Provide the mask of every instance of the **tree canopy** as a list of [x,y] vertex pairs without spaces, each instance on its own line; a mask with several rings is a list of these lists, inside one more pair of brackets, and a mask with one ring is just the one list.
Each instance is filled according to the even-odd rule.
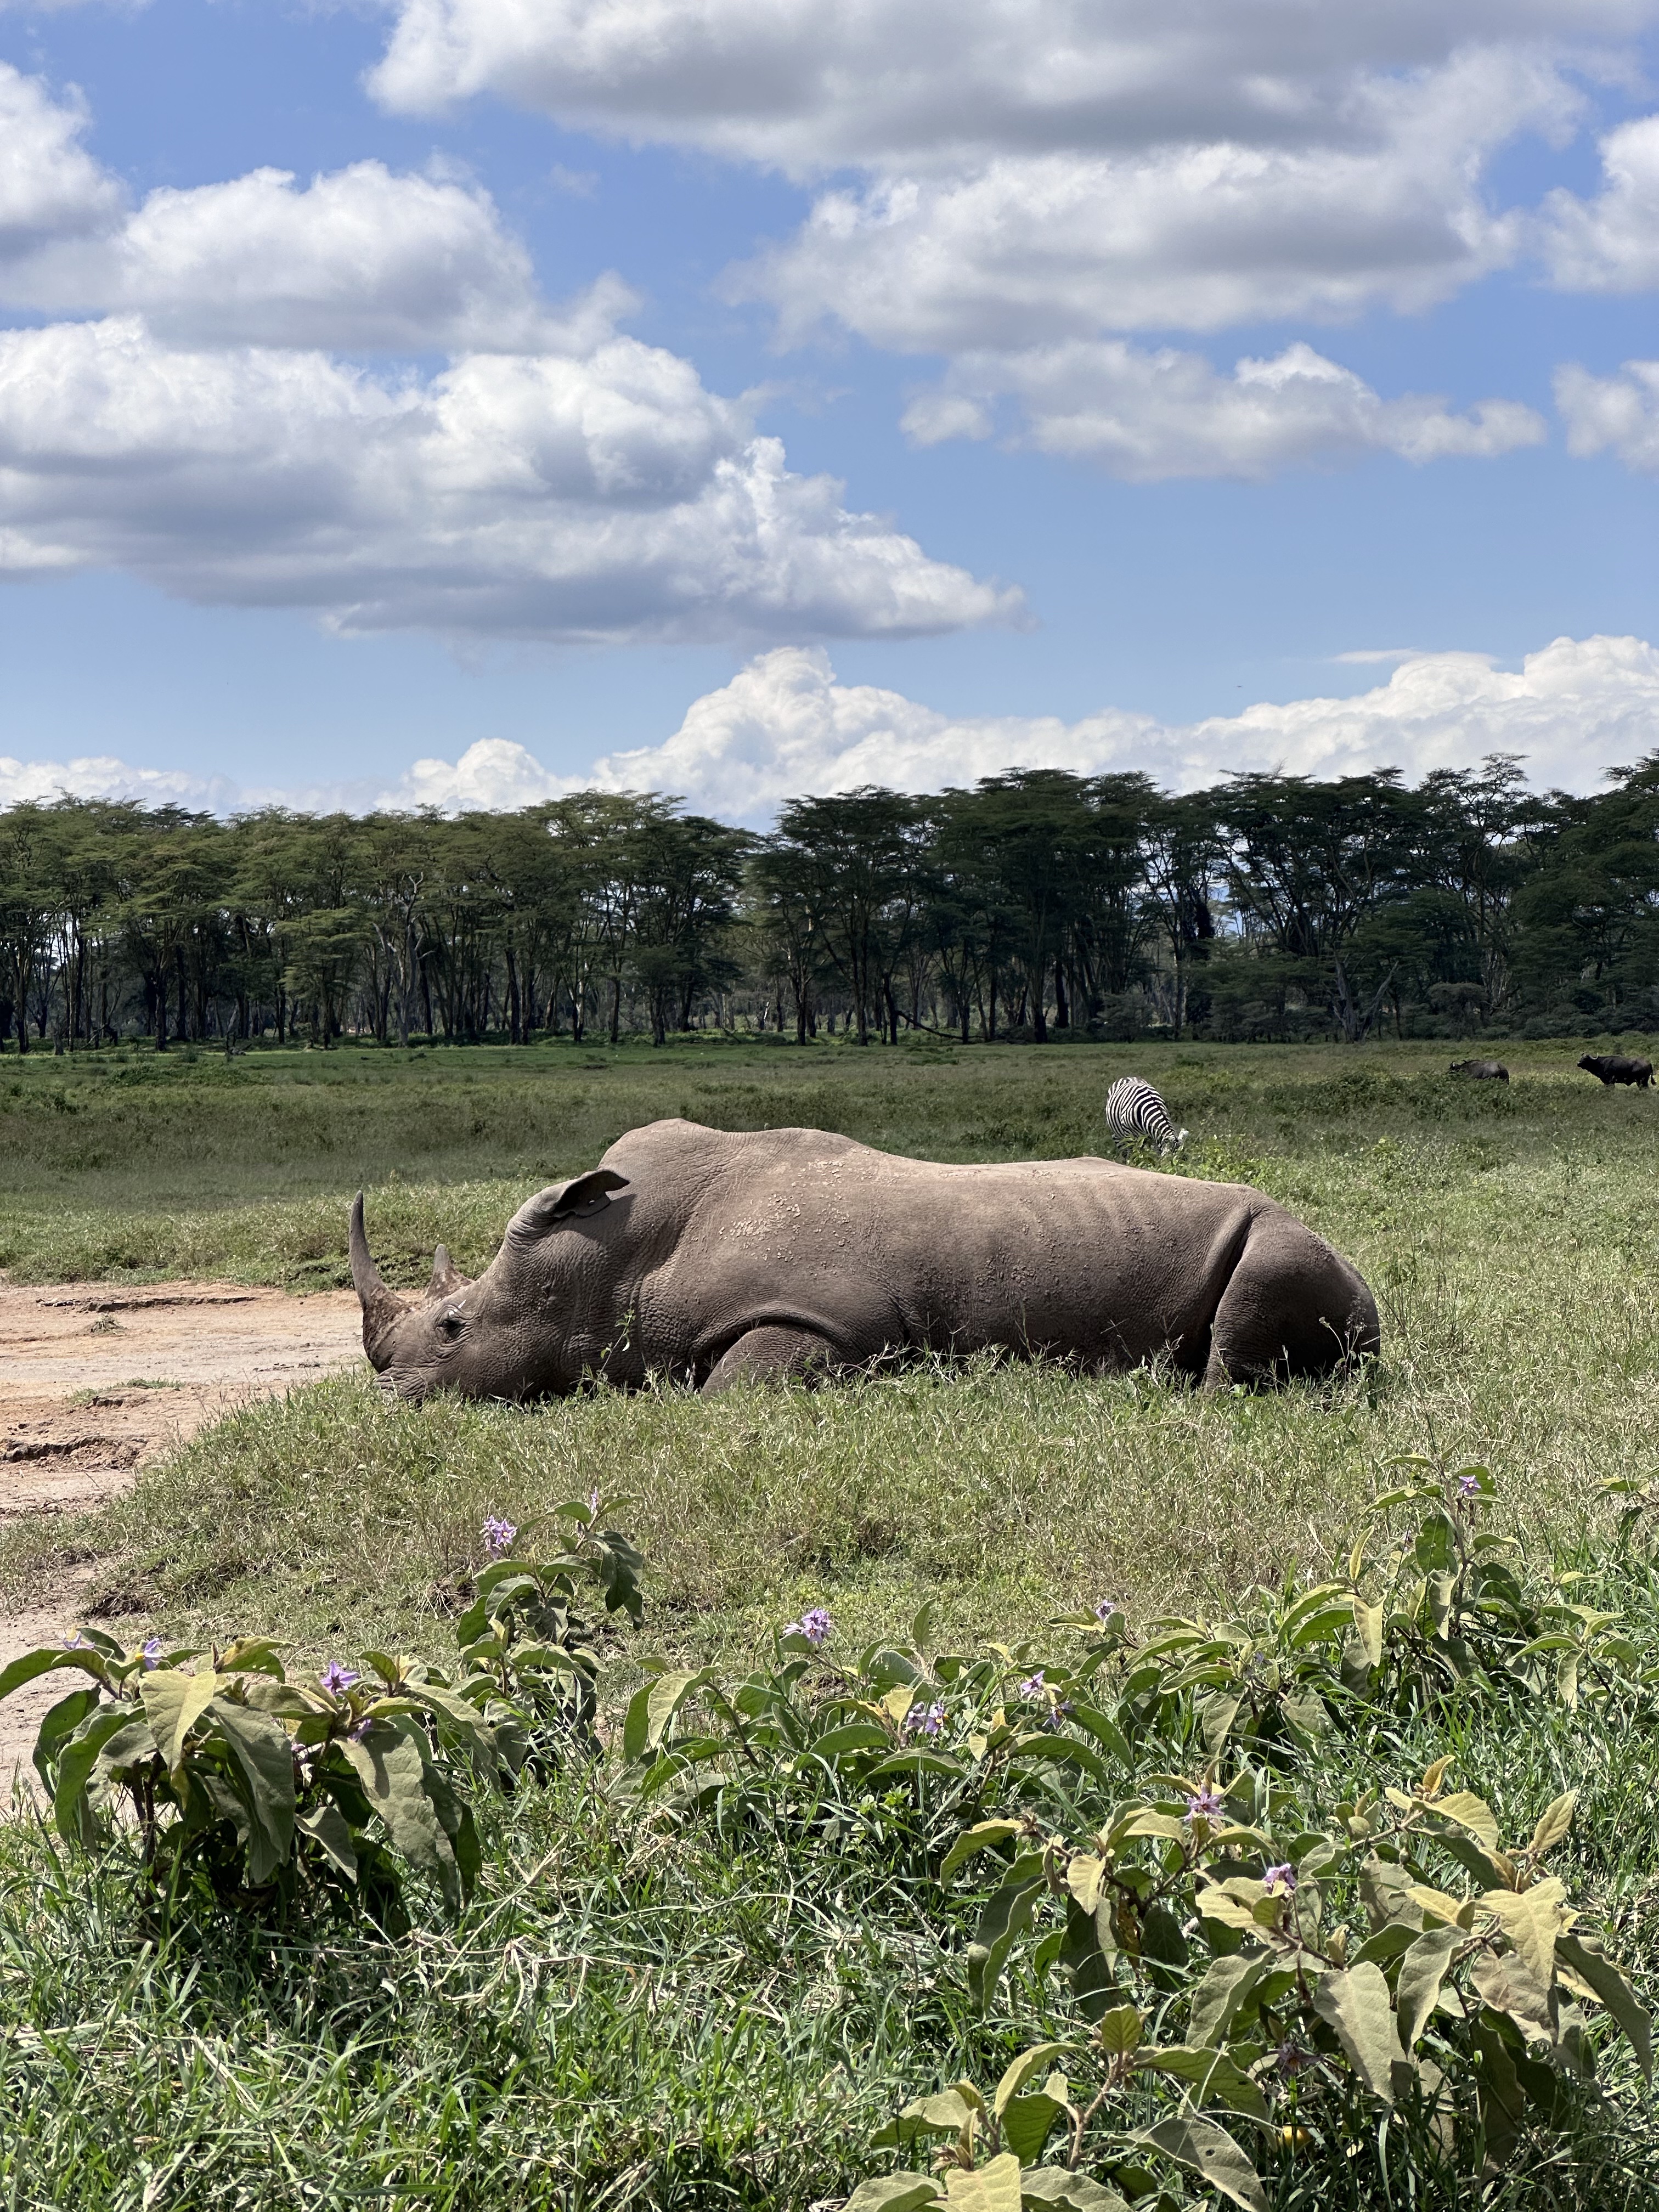
[[1216,1038],[1559,1033],[1659,1025],[1659,754],[1614,773],[1600,795],[1533,794],[1510,757],[1407,783],[1393,770],[1328,780],[1255,773],[1176,797],[1140,775],[1018,769],[927,796],[871,787],[789,802],[767,836],[730,827],[660,795],[585,792],[509,813],[309,815],[272,808],[226,820],[177,808],[66,798],[0,811],[0,1048],[70,1049],[143,1035],[163,1050],[177,1041],[476,1040],[674,1033],[708,1024],[892,1043],[911,1030],[974,1039],[1194,1035]]

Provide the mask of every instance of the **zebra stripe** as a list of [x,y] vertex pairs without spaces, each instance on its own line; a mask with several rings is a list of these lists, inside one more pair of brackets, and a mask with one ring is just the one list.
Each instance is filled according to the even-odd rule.
[[1109,1127],[1118,1138],[1140,1137],[1157,1146],[1161,1152],[1177,1150],[1188,1132],[1176,1130],[1159,1095],[1151,1085],[1141,1079],[1127,1075],[1113,1083],[1105,1097],[1105,1115]]

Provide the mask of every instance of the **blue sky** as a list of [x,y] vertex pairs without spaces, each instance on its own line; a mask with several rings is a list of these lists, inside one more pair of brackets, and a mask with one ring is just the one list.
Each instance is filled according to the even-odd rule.
[[1649,81],[1659,0],[1386,0],[1365,11],[1301,0],[868,0],[856,9],[785,0],[414,0],[340,9],[253,0],[0,9],[0,797],[97,787],[187,798],[507,804],[599,775],[759,820],[785,792],[874,777],[923,786],[1036,759],[1200,780],[1236,765],[1425,767],[1517,750],[1540,781],[1589,787],[1607,764],[1659,746],[1653,469],[1659,465],[1659,100]]

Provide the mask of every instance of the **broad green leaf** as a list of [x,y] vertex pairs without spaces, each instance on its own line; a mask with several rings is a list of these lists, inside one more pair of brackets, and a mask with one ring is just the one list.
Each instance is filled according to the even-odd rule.
[[1564,1922],[1565,1884],[1551,1878],[1521,1893],[1506,1889],[1490,1889],[1480,1899],[1480,1908],[1492,1914],[1537,1982],[1547,1991],[1554,1976],[1554,1947]]
[[988,2008],[1014,1940],[1029,1928],[1036,1905],[1044,1893],[1041,1880],[1014,1880],[1005,1884],[987,1903],[975,1941],[967,1948],[967,1979],[971,1998],[982,2014]]
[[46,1673],[61,1668],[77,1668],[103,1680],[106,1670],[101,1656],[91,1650],[46,1647],[20,1656],[0,1671],[0,1698]]
[[328,1858],[352,1881],[357,1879],[357,1862],[349,1826],[337,1807],[330,1801],[297,1817],[296,1826],[318,1844]]
[[1064,2115],[1065,2105],[1044,2091],[1012,2098],[1002,2116],[1001,2142],[1022,2166],[1038,2158],[1054,2124]]
[[1218,1758],[1236,1720],[1243,1699],[1239,1694],[1230,1691],[1219,1690],[1201,1701],[1198,1708],[1201,1735],[1206,1753],[1212,1759]]
[[1391,2105],[1395,2096],[1393,2067],[1405,2057],[1397,2033],[1388,1984],[1378,1966],[1366,1962],[1346,1970],[1323,1974],[1314,1990],[1315,2012],[1334,2029],[1358,2075],[1371,2093]]
[[1432,2012],[1450,1963],[1465,1938],[1462,1929],[1451,1925],[1430,1929],[1413,1941],[1402,1958],[1396,1983],[1396,2008],[1399,2043],[1408,2056],[1423,2032]]
[[1476,1899],[1458,1898],[1425,1885],[1412,1884],[1407,1893],[1421,1909],[1425,1921],[1432,1919],[1465,1931],[1472,1926]]
[[1016,2058],[1006,2070],[999,2082],[993,2099],[993,2112],[999,2119],[1011,2100],[1018,2094],[1035,2073],[1060,2051],[1063,2046],[1056,2042],[1048,2042],[1032,2046]]
[[908,2173],[866,2179],[846,2202],[842,2212],[920,2212],[920,2208],[939,2204],[942,2201],[934,2181],[930,2176]]
[[1218,1958],[1212,1963],[1193,1995],[1188,2025],[1189,2040],[1195,2045],[1218,2046],[1224,2041],[1235,2016],[1249,1999],[1271,1961],[1269,1954],[1260,1952],[1253,1957],[1241,1953]]
[[958,1836],[951,1846],[940,1869],[939,1880],[944,1881],[978,1852],[1021,1832],[1022,1823],[1008,1819],[994,1819],[978,1822]]
[[1590,1936],[1570,1932],[1557,1935],[1555,1949],[1563,1966],[1607,2008],[1633,2049],[1646,2080],[1652,2078],[1652,2023],[1650,2015],[1638,2002],[1630,1983]]
[[118,1735],[135,1726],[149,1730],[142,1721],[135,1723],[132,1708],[122,1702],[93,1710],[59,1753],[53,1802],[54,1822],[60,1835],[68,1842],[90,1842],[94,1833],[84,1794],[87,1784],[105,1747]]
[[1568,1791],[1554,1799],[1540,1817],[1526,1849],[1530,1860],[1534,1861],[1565,1839],[1571,1827],[1576,1803],[1577,1791]]
[[1022,2203],[1025,2212],[1130,2212],[1123,2197],[1085,2175],[1053,2166],[1025,2170],[1021,2174]]
[[220,1656],[219,1669],[222,1673],[255,1672],[283,1680],[283,1669],[279,1656],[282,1646],[273,1639],[259,1637],[236,1638]]
[[636,1693],[629,1704],[624,1726],[624,1756],[630,1763],[659,1747],[680,1708],[692,1692],[712,1680],[708,1669],[666,1671]]
[[830,1729],[813,1739],[806,1747],[815,1757],[833,1758],[844,1753],[883,1749],[892,1741],[886,1732],[872,1723],[850,1723]]
[[1085,1912],[1093,1913],[1099,1905],[1105,1883],[1106,1863],[1099,1856],[1084,1853],[1073,1856],[1068,1863],[1066,1877],[1067,1889]]
[[1143,2039],[1145,2024],[1143,2013],[1133,2005],[1122,2005],[1106,2012],[1096,2025],[1101,2049],[1114,2057],[1127,2055],[1138,2048]]
[[385,1826],[395,1849],[416,1869],[436,1877],[453,1910],[460,1903],[460,1881],[453,1849],[426,1785],[425,1760],[413,1735],[389,1724],[376,1724],[361,1741],[348,1740],[340,1746],[354,1769],[374,1809]]
[[1357,1591],[1352,1599],[1352,1613],[1354,1626],[1366,1664],[1374,1669],[1381,1666],[1383,1649],[1384,1609],[1382,1602],[1370,1606]]
[[1490,1853],[1498,1849],[1498,1829],[1496,1819],[1486,1802],[1470,1792],[1460,1791],[1437,1801],[1432,1808],[1440,1817],[1455,1822],[1472,1835]]
[[1084,1729],[1122,1765],[1131,1767],[1134,1763],[1134,1756],[1120,1725],[1099,1708],[1078,1701],[1068,1717],[1069,1724]]
[[971,2106],[957,2087],[913,2101],[904,2108],[902,2118],[915,2123],[916,2128],[931,2132],[957,2133],[968,2124],[981,2100]]
[[1252,1910],[1229,1895],[1217,1885],[1210,1884],[1199,1890],[1195,1900],[1196,1909],[1201,1917],[1242,1931],[1256,1932],[1260,1926]]
[[190,1675],[174,1669],[142,1676],[137,1686],[157,1747],[169,1772],[176,1776],[182,1764],[186,1737],[227,1680],[209,1667]]
[[1019,2160],[1011,2153],[1003,2153],[983,2166],[968,2171],[958,2167],[948,2170],[944,2177],[946,2201],[953,2212],[1022,2212]]
[[49,1791],[53,1788],[53,1766],[63,1747],[88,1716],[98,1705],[100,1692],[95,1684],[70,1692],[49,1708],[40,1724],[32,1756],[33,1766]]
[[894,1753],[869,1770],[868,1778],[872,1781],[888,1776],[935,1773],[955,1777],[964,1771],[960,1762],[946,1754],[919,1748],[906,1748]]
[[1153,2148],[1201,2177],[1248,2212],[1267,2212],[1267,2203],[1259,2176],[1245,2152],[1226,2130],[1208,2122],[1177,2114],[1140,2133],[1134,2140]]
[[287,1863],[291,1854],[295,1809],[293,1748],[286,1731],[270,1719],[223,1697],[215,1697],[208,1708],[236,1764],[252,1825],[248,1846],[249,1881],[257,1887],[270,1881],[278,1867]]
[[1540,1982],[1519,1952],[1499,1955],[1483,1950],[1477,1954],[1470,1974],[1471,1982],[1483,2004],[1512,2020],[1528,2039],[1553,2039],[1548,1988]]
[[1330,1712],[1323,1699],[1315,1692],[1308,1690],[1298,1693],[1283,1695],[1280,1701],[1283,1712],[1293,1728],[1310,1737],[1322,1736],[1330,1727]]
[[1226,2053],[1214,2049],[1181,2045],[1161,2045],[1146,2051],[1139,2061],[1140,2070],[1170,2075],[1188,2084],[1193,2092],[1192,2102],[1199,2106],[1219,2103],[1258,2119],[1267,2120],[1269,2111],[1262,2092]]
[[1103,1785],[1108,1780],[1108,1770],[1097,1753],[1090,1746],[1073,1737],[1044,1732],[1024,1735],[1014,1746],[1010,1755],[1012,1759],[1044,1760],[1079,1766]]

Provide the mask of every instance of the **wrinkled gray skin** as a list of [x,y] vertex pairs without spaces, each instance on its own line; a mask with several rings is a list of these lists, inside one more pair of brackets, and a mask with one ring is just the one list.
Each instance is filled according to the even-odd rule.
[[945,1165],[884,1154],[836,1134],[799,1128],[731,1134],[670,1119],[628,1133],[594,1170],[538,1193],[513,1218],[498,1255],[476,1282],[458,1275],[442,1246],[425,1300],[409,1307],[382,1283],[365,1239],[361,1195],[352,1211],[351,1257],[369,1359],[411,1401],[441,1389],[508,1401],[569,1393],[593,1375],[627,1387],[657,1373],[718,1392],[740,1379],[851,1368],[903,1349],[963,1353],[990,1348],[1073,1359],[1092,1371],[1128,1369],[1162,1353],[1206,1388],[1328,1373],[1379,1346],[1377,1310],[1358,1273],[1283,1208],[1250,1187],[1198,1182],[1090,1158],[1002,1165]]

